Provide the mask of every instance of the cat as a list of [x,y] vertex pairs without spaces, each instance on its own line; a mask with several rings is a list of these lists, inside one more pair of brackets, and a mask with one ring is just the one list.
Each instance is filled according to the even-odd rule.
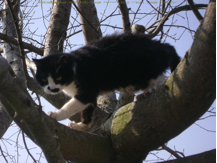
[[124,90],[133,93],[137,91],[142,90],[146,93],[157,87],[165,82],[166,78],[164,74],[169,67],[172,73],[180,61],[180,58],[173,47],[168,44],[164,44],[148,38],[143,34],[138,34],[124,33],[122,34],[115,34],[106,36],[91,42],[84,46],[70,53],[61,53],[51,54],[41,59],[35,59],[33,60],[37,67],[36,78],[39,84],[43,87],[45,92],[51,94],[56,94],[62,91],[72,98],[59,110],[50,112],[49,115],[59,121],[68,118],[78,112],[82,111],[82,122],[77,123],[73,122],[68,123],[68,126],[76,130],[85,130],[90,125],[93,112],[96,105],[96,100],[98,96],[114,90]]

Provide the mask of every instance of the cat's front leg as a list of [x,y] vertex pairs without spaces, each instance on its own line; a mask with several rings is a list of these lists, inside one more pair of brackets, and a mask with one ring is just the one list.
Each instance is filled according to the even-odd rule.
[[47,114],[58,121],[60,121],[66,119],[70,117],[76,113],[81,111],[86,108],[89,104],[84,104],[78,100],[74,97],[66,103],[60,110],[48,112],[50,113]]

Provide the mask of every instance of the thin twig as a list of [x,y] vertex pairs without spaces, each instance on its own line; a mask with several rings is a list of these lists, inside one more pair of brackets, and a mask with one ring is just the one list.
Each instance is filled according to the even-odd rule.
[[[43,54],[43,50],[39,48],[37,48],[37,47],[25,42],[23,42],[23,46],[24,48],[36,53],[42,56]],[[16,45],[18,45],[18,43],[17,39],[14,38],[2,33],[0,33],[0,39],[6,41],[4,42],[10,43]]]
[[178,159],[183,158],[177,154],[177,152],[172,150],[172,149],[165,145],[163,145],[162,148],[173,155],[174,156]]
[[80,31],[77,31],[67,36],[66,38],[68,38],[72,36],[81,32],[82,32],[82,30],[78,30]]
[[138,7],[136,12],[135,13],[132,21],[131,24],[133,24],[137,14],[140,8],[143,3],[144,0],[142,0],[140,3],[139,7]]
[[121,27],[114,26],[107,24],[100,24],[100,26],[105,26],[110,27],[114,29],[115,28],[123,30],[123,28]]
[[[191,10],[190,6],[188,5],[184,5],[186,6],[182,6],[177,8],[172,9],[169,13],[162,17],[158,25],[153,32],[152,32],[148,35],[146,36],[152,38],[156,36],[161,30],[164,24],[168,19],[171,15],[175,14],[181,11],[186,11]],[[207,7],[207,4],[199,4],[195,5],[195,7],[200,8]]]
[[0,150],[3,157],[6,162],[8,163],[8,162],[5,155],[4,156],[4,152],[1,147],[0,145]]
[[116,11],[118,9],[118,5],[113,12],[108,16],[99,22],[101,23],[110,17],[115,16],[119,16],[121,14],[117,14],[113,15]]
[[37,162],[30,152],[27,146],[24,133],[22,130],[22,136],[25,148],[27,151],[27,152],[34,162],[34,163],[38,163]]
[[151,3],[152,2],[150,2],[147,0],[146,0],[151,7],[159,14],[163,15],[160,11],[160,9],[156,9]]
[[209,130],[203,127],[196,123],[193,123],[202,129],[208,132],[212,132],[215,133],[217,131]]

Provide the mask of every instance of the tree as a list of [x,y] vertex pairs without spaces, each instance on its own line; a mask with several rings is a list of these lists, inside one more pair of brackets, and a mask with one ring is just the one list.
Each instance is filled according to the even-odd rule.
[[[215,99],[215,65],[216,27],[215,23],[216,15],[216,2],[211,0],[208,5],[200,4],[194,4],[192,0],[188,0],[189,5],[178,4],[174,7],[171,1],[167,1],[161,0],[157,9],[151,2],[147,1],[153,10],[148,13],[143,13],[143,9],[140,8],[144,1],[141,1],[131,21],[129,16],[132,12],[127,6],[127,1],[117,1],[118,5],[108,16],[105,16],[105,9],[101,19],[99,21],[94,1],[88,0],[78,0],[76,5],[73,1],[63,0],[54,0],[49,21],[49,25],[45,36],[41,37],[41,44],[33,31],[26,28],[30,26],[31,10],[24,10],[28,5],[29,2],[16,0],[12,1],[7,0],[3,3],[4,7],[1,13],[3,33],[0,33],[0,38],[4,43],[3,50],[5,58],[0,57],[0,99],[1,103],[0,110],[0,116],[5,118],[0,132],[2,136],[13,120],[29,138],[41,148],[48,162],[64,162],[68,160],[75,162],[142,162],[146,157],[150,151],[162,146],[166,149],[165,143],[183,131],[193,123],[207,111]],[[108,24],[103,24],[104,21],[113,17],[117,14],[122,16],[123,28],[120,29],[128,33],[131,29],[131,25],[140,20],[145,16],[153,14],[156,20],[149,27],[145,27],[137,25],[133,25],[133,32],[145,32],[148,37],[163,40],[167,37],[172,37],[169,32],[171,27],[175,26],[173,20],[167,29],[165,24],[171,16],[186,10],[192,10],[197,18],[201,23],[194,37],[194,42],[176,69],[169,77],[165,84],[145,98],[141,99],[137,101],[133,101],[133,97],[129,95],[125,92],[121,92],[118,100],[116,100],[116,94],[105,95],[98,98],[98,109],[94,112],[93,122],[90,128],[87,132],[80,132],[72,130],[49,117],[43,112],[39,96],[43,97],[53,105],[59,109],[69,98],[63,94],[55,96],[44,94],[42,89],[37,83],[27,70],[27,65],[30,69],[33,77],[35,65],[26,56],[33,57],[27,53],[33,52],[41,56],[45,56],[51,53],[64,50],[73,47],[69,38],[82,31],[77,29],[77,26],[82,27],[83,34],[86,42],[102,37],[102,26],[106,26],[105,30],[110,27],[115,29],[119,27]],[[215,160],[214,150],[200,155],[176,160],[181,162],[190,159],[205,159],[207,162]],[[203,19],[197,9],[207,7],[206,13]],[[34,101],[29,92],[35,92],[38,104]],[[79,121],[79,115],[71,116],[72,120]],[[43,20],[47,21],[48,16],[43,14]],[[184,26],[177,26],[180,27],[192,31]],[[74,14],[70,14],[72,8]],[[33,7],[36,2],[32,2]],[[117,9],[121,13],[116,13]],[[77,21],[79,15],[80,22]],[[75,21],[79,24],[74,25]],[[139,14],[143,15],[138,18]],[[107,2],[107,6],[111,5]]]

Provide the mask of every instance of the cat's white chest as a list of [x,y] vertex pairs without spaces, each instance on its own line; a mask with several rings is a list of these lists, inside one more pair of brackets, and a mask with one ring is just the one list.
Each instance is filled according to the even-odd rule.
[[67,94],[68,96],[73,97],[76,95],[77,91],[76,84],[75,86],[74,82],[73,82],[67,86],[64,86],[63,91],[63,92]]

